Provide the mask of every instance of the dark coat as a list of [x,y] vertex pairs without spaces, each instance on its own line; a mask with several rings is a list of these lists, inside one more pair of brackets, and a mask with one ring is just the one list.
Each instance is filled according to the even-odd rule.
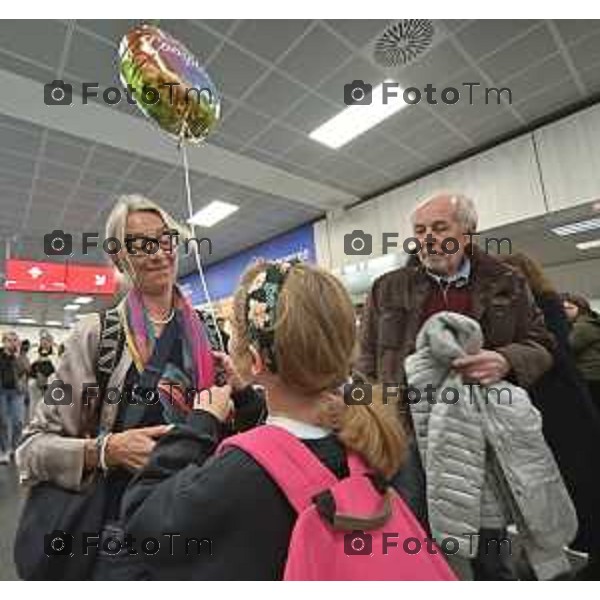
[[582,375],[587,381],[600,382],[600,318],[596,313],[580,315],[573,325],[570,337],[570,341],[574,352],[577,365]]
[[569,326],[558,295],[536,297],[537,305],[542,309],[547,328],[555,335],[557,345],[554,354],[554,365],[530,388],[530,397],[542,415],[544,436],[555,457],[578,514],[579,532],[573,547],[585,551],[593,549],[595,553],[600,552],[600,485],[597,480],[600,467],[600,414],[593,404],[583,380],[576,367],[569,345]]
[[[522,387],[529,388],[551,365],[554,340],[545,327],[541,312],[535,303],[525,279],[504,263],[474,247],[471,252],[471,273],[469,285],[473,301],[473,317],[480,323],[484,338],[484,348],[498,351],[506,357],[512,369],[510,379]],[[421,312],[435,283],[420,264],[413,263],[385,274],[375,281],[367,304],[361,332],[360,355],[357,368],[371,379],[386,383],[404,383],[404,359],[415,351],[415,343],[421,320]]]
[[[139,471],[125,494],[122,505],[125,531],[133,535],[140,549],[142,540],[149,537],[159,540],[161,550],[153,556],[144,556],[151,578],[165,580],[282,580],[291,533],[296,520],[296,513],[283,494],[264,469],[242,450],[234,447],[215,457],[214,453],[225,432],[215,417],[205,411],[194,411],[185,425],[177,426],[159,440],[145,467]],[[339,479],[348,475],[345,450],[334,435],[314,440],[301,440]],[[202,544],[200,555],[196,543],[187,546],[186,539],[211,540]],[[210,555],[205,549],[210,546],[212,550]]]

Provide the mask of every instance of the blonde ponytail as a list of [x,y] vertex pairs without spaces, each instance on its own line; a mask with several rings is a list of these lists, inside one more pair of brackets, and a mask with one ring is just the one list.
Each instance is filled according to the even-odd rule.
[[[274,332],[274,353],[278,367],[277,375],[286,386],[307,396],[314,396],[320,407],[319,421],[325,426],[338,431],[339,438],[347,448],[360,454],[369,465],[387,477],[394,475],[403,463],[407,445],[405,435],[397,414],[396,404],[384,405],[381,386],[372,387],[372,404],[347,406],[337,390],[351,372],[356,344],[355,314],[349,294],[340,281],[332,274],[318,267],[304,263],[290,268],[280,293],[277,305],[277,319],[272,328]],[[238,370],[246,376],[251,377],[251,345],[246,310],[247,296],[258,275],[266,270],[268,263],[260,262],[250,267],[244,274],[234,298],[234,334],[230,348]]]
[[359,454],[370,466],[389,478],[395,474],[405,461],[407,449],[407,439],[402,425],[398,417],[396,404],[383,404],[382,386],[372,386],[372,403],[367,405],[350,405],[346,407],[342,419],[342,426],[337,435],[346,448]]

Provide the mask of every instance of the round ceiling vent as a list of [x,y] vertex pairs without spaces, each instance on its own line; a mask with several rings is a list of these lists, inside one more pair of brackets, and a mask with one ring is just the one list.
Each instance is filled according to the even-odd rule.
[[379,64],[385,67],[403,66],[409,63],[422,54],[431,46],[435,33],[435,29],[431,20],[421,19],[406,19],[397,22],[387,28],[381,36],[376,40],[374,50],[374,60]]

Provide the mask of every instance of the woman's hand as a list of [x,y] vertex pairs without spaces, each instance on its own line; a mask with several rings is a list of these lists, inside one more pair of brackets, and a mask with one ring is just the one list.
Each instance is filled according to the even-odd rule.
[[251,383],[243,379],[234,365],[233,361],[230,356],[223,352],[212,351],[212,354],[223,366],[226,376],[228,385],[235,391],[241,390]]
[[193,408],[196,410],[203,410],[210,413],[214,416],[221,422],[225,422],[233,411],[234,406],[230,397],[231,393],[231,386],[227,385],[222,387],[213,386],[208,390],[204,390],[195,395]]
[[111,434],[106,441],[105,452],[105,460],[106,464],[109,468],[116,467],[121,467],[131,470],[137,470],[143,467],[146,463],[149,456],[156,444],[156,439],[161,437],[171,429],[172,425],[157,425],[159,426],[146,427],[127,430],[123,432]]

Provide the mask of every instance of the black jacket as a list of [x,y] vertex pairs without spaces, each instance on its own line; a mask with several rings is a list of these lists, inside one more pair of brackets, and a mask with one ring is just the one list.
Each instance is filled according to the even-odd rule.
[[586,381],[600,382],[600,316],[595,313],[580,315],[573,325],[570,336],[570,340],[578,367]]
[[[216,418],[204,411],[196,411],[185,426],[177,427],[158,442],[146,467],[135,477],[125,494],[122,505],[124,529],[139,541],[149,537],[159,540],[161,548],[157,555],[147,557],[148,569],[154,579],[231,580],[277,580],[282,578],[292,529],[296,517],[295,512],[283,494],[262,468],[246,453],[234,447],[220,455],[212,456],[225,431]],[[344,448],[334,435],[315,440],[303,440],[309,449],[340,478],[348,475]],[[211,542],[191,543],[186,553],[186,538],[207,539]],[[212,554],[207,553],[210,545]]]
[[558,295],[536,296],[536,302],[543,312],[546,326],[558,341],[554,353],[554,365],[529,390],[533,402],[542,415],[544,435],[554,455],[577,511],[579,523],[579,533],[573,546],[581,550],[592,550],[600,554],[600,486],[597,481],[600,464],[600,414],[591,400],[586,385],[576,367],[569,343],[569,326]]

